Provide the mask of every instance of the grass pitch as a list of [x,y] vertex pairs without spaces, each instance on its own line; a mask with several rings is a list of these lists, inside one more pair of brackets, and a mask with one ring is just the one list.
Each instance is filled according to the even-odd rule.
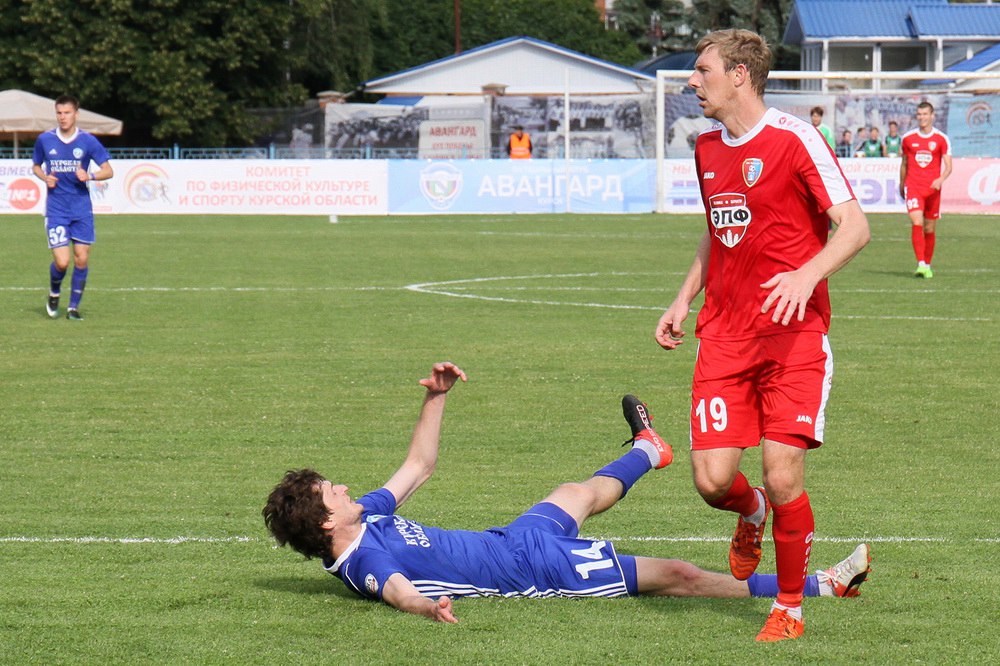
[[[770,603],[766,600],[458,600],[459,626],[439,625],[355,598],[315,563],[271,546],[258,513],[266,495],[285,469],[311,465],[360,494],[381,484],[402,460],[423,391],[416,382],[436,360],[455,360],[470,376],[450,397],[438,472],[402,511],[417,521],[470,530],[505,523],[562,481],[582,479],[618,454],[628,431],[620,415],[619,396],[633,391],[650,403],[660,432],[675,444],[675,464],[646,477],[617,508],[588,523],[587,535],[615,538],[621,552],[688,559],[706,568],[723,570],[733,518],[703,505],[690,481],[686,424],[694,341],[669,354],[652,342],[652,330],[688,268],[704,222],[695,215],[359,218],[175,217],[100,217],[81,323],[44,316],[48,255],[38,217],[0,217],[4,254],[0,267],[0,478],[4,518],[0,526],[0,660],[16,663],[760,663],[986,663],[998,661],[996,588],[1000,587],[998,316],[1000,224],[996,218],[947,216],[940,224],[934,280],[916,280],[904,215],[872,216],[874,241],[831,282],[836,377],[828,410],[827,445],[809,455],[808,480],[818,531],[811,564],[828,567],[864,539],[873,544],[874,572],[857,600],[806,600],[807,637],[773,646],[753,643]],[[759,453],[751,451],[743,466],[752,482],[759,482]],[[761,571],[773,571],[773,550],[766,546]]]

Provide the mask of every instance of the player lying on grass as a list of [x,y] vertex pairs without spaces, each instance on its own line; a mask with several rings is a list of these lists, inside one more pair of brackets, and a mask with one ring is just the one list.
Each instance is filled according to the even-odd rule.
[[[467,381],[463,371],[451,363],[438,363],[421,383],[427,390],[405,461],[383,487],[352,502],[346,485],[335,485],[311,469],[289,471],[271,493],[262,513],[268,529],[280,545],[288,544],[307,558],[321,557],[324,568],[362,597],[384,601],[395,608],[443,622],[456,622],[451,597],[480,596],[574,597],[639,595],[708,597],[715,598],[774,597],[777,592],[776,575],[755,574],[743,582],[730,575],[708,572],[684,561],[619,554],[610,541],[577,538],[585,519],[611,508],[648,471],[665,467],[672,462],[672,449],[654,430],[646,406],[633,396],[623,397],[623,412],[632,432],[632,449],[582,483],[565,483],[508,525],[476,532],[428,527],[394,514],[432,474],[436,465],[446,394],[458,380]],[[807,596],[855,597],[869,570],[870,555],[867,545],[861,543],[849,557],[829,569],[808,577]]]

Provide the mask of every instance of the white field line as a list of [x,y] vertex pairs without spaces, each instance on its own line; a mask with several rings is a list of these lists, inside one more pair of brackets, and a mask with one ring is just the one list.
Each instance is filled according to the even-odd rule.
[[[271,539],[262,537],[239,536],[227,537],[190,537],[182,536],[166,538],[148,537],[103,537],[95,536],[73,537],[47,537],[9,536],[0,538],[0,544],[71,544],[84,545],[99,544],[174,545],[191,543],[197,544],[256,543],[271,543]],[[915,536],[868,536],[840,537],[815,537],[816,542],[839,543],[952,543],[957,540],[949,537]],[[598,538],[618,542],[707,543],[728,543],[731,537],[679,536],[602,536],[586,538]],[[1000,538],[986,538],[960,539],[964,543],[971,542],[975,543],[1000,544]]]
[[[417,293],[494,302],[554,306],[564,306],[660,312],[665,311],[665,306],[621,304],[491,296],[473,292],[477,286],[488,284],[491,291],[522,292],[537,291],[643,293],[663,293],[664,290],[615,287],[559,286],[529,285],[525,286],[507,285],[499,286],[493,283],[521,280],[547,280],[567,278],[588,278],[651,275],[647,273],[589,273],[545,274],[483,277],[434,282],[416,283],[403,286],[321,287],[136,287],[108,288],[92,287],[91,291],[120,292],[245,293],[268,293],[359,291],[391,291],[401,289]],[[900,315],[864,315],[834,314],[832,318],[848,320],[891,320],[933,322],[993,322],[990,317],[951,317]],[[950,293],[996,294],[1000,291],[995,289],[971,290],[898,289],[832,289],[832,293],[935,293],[946,291]],[[0,291],[44,291],[44,287],[0,286]],[[671,272],[662,274],[674,276],[684,274]]]

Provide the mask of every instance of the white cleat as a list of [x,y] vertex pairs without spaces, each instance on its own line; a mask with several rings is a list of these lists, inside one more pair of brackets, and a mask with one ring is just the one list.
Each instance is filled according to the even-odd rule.
[[869,545],[862,543],[848,557],[827,570],[818,570],[816,574],[820,582],[829,585],[835,597],[857,597],[860,593],[860,585],[867,580],[867,576],[871,571],[871,557]]

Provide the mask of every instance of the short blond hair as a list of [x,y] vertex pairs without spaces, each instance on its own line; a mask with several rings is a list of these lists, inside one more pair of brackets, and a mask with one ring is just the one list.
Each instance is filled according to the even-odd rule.
[[742,64],[746,67],[754,90],[759,97],[763,96],[771,64],[772,54],[770,47],[762,36],[752,31],[740,29],[726,29],[708,33],[697,43],[696,52],[698,56],[710,47],[715,47],[727,72]]

